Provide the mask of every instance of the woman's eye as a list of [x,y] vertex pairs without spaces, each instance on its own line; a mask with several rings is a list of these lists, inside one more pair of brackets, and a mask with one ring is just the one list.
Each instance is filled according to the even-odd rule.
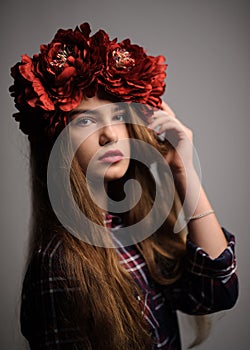
[[92,124],[93,122],[94,121],[89,118],[83,117],[85,118],[79,118],[76,123],[77,125],[82,126],[88,126]]
[[126,119],[126,114],[124,113],[120,113],[115,116],[115,120],[123,122],[125,122],[127,118]]

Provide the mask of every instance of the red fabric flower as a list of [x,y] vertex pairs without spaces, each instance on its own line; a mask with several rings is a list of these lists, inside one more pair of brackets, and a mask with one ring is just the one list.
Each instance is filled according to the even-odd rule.
[[28,55],[22,56],[22,60],[20,65],[18,65],[21,76],[27,81],[24,96],[27,103],[33,108],[39,107],[47,111],[51,111],[57,109],[64,111],[69,111],[76,107],[81,101],[83,97],[83,90],[89,87],[102,67],[99,57],[94,51],[98,51],[89,47],[88,41],[89,27],[83,26],[84,33],[77,27],[75,31],[69,30],[59,30],[51,43],[47,45],[41,45],[39,54],[34,55],[32,60]]
[[165,72],[167,65],[164,64],[165,58],[161,56],[156,57],[148,56],[143,48],[137,45],[131,43],[129,39],[127,39],[118,44],[116,40],[111,42],[107,50],[105,69],[101,72],[97,82],[104,87],[107,92],[118,97],[123,101],[130,101],[144,104],[148,104],[154,107],[160,107],[161,103],[160,97],[164,92],[165,88],[165,84],[164,80],[166,76]]
[[78,106],[85,95],[92,98],[100,85],[107,92],[122,101],[129,102],[136,102],[149,105],[153,107],[160,107],[161,103],[160,97],[163,93],[165,88],[166,66],[164,56],[148,56],[142,47],[132,44],[128,38],[120,43],[115,40],[110,41],[108,34],[102,29],[90,37],[91,30],[87,22],[74,29],[58,30],[50,44],[40,46],[40,54],[35,54],[32,58],[24,54],[21,61],[11,68],[11,74],[14,79],[14,83],[10,88],[11,95],[15,98],[16,107],[20,112],[14,115],[20,123],[20,127],[28,136],[42,128],[49,135],[57,134],[66,124],[66,114]]

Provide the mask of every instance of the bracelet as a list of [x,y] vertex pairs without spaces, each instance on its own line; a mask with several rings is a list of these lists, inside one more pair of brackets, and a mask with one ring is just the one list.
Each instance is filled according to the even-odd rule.
[[190,222],[189,221],[198,219],[209,215],[215,212],[213,211],[215,210],[209,210],[203,213],[192,216],[189,217],[185,219],[186,222]]

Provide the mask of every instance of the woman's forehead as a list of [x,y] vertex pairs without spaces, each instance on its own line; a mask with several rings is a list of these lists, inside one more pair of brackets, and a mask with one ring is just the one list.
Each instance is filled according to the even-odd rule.
[[107,100],[101,99],[95,96],[96,97],[88,98],[84,98],[78,106],[77,108],[73,109],[70,113],[71,116],[81,113],[87,112],[98,113],[114,112],[118,110],[125,109],[126,107],[126,103],[122,102],[113,102],[109,100]]

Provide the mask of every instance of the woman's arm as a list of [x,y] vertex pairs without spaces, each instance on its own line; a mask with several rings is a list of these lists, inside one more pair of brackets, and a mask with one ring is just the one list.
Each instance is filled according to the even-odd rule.
[[192,315],[202,315],[216,312],[232,308],[236,303],[238,296],[238,279],[236,274],[235,246],[235,240],[234,236],[223,228],[223,233],[227,241],[227,247],[217,259],[211,259],[206,252],[194,244],[191,240],[187,239],[187,254],[185,264],[185,270],[179,280],[173,284],[163,288],[165,296],[169,301],[173,308]]
[[[198,246],[208,253],[211,258],[216,258],[226,249],[227,243],[225,236],[217,219],[215,213],[212,213],[208,215],[197,219],[188,221],[188,226],[189,238]],[[183,201],[185,197],[185,206],[184,210],[188,218],[189,215],[193,216],[205,213],[209,213],[212,209],[211,205],[203,188],[200,183],[200,181],[196,172],[193,168],[188,168],[185,175],[177,174],[175,176],[175,182],[179,195]],[[188,194],[186,194],[186,184],[185,177],[188,182]]]
[[[148,127],[153,130],[157,129],[158,134],[164,133],[166,139],[169,143],[170,149],[166,157],[166,160],[171,169],[175,182],[176,188],[183,203],[183,209],[187,218],[196,215],[202,214],[213,210],[204,190],[201,185],[199,178],[193,164],[193,138],[192,131],[182,124],[176,117],[173,111],[167,104],[163,102],[161,111],[155,113]],[[227,246],[227,242],[215,214],[212,213],[208,215],[194,220],[187,221],[188,226],[189,236],[192,241],[206,251],[211,258],[216,258],[224,251]]]

